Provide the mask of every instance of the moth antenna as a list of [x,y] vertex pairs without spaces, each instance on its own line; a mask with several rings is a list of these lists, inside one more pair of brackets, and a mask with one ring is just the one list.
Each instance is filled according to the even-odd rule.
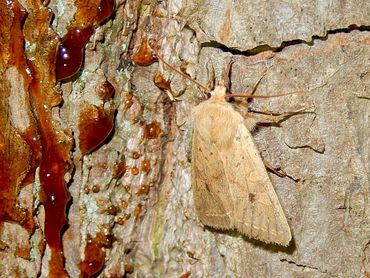
[[200,89],[209,94],[210,90],[200,83],[193,79],[189,76],[185,74],[173,66],[164,59],[163,59],[161,55],[158,54],[155,50],[155,49],[157,45],[153,39],[149,39],[148,43],[153,53],[152,55],[154,56],[164,64],[172,70],[178,74],[182,76],[186,79],[196,84]]
[[225,95],[225,98],[237,98],[254,99],[263,99],[279,97],[291,95],[298,94],[303,94],[303,92],[293,92],[291,93],[287,93],[271,95],[272,96],[262,95],[239,95],[229,94]]
[[254,85],[253,84],[252,90],[250,94],[253,95],[254,95],[255,92],[262,79],[264,78],[267,73],[267,69],[264,69],[264,70],[261,76]]
[[[200,83],[176,68],[169,63],[160,55],[156,52],[157,42],[152,38],[147,41],[153,53],[152,55],[172,70],[186,79],[192,82],[202,90],[204,94],[208,97],[211,91],[205,86]],[[303,94],[303,92],[295,92],[282,94],[278,94],[270,96],[261,95],[257,96],[253,95],[255,92],[257,87],[267,72],[267,69],[265,69],[262,75],[259,79],[254,85],[252,89],[251,94],[247,95],[242,95],[226,94],[225,97],[227,99],[234,98],[257,99],[264,99],[278,97],[291,95],[296,94]],[[223,79],[220,83],[221,86],[225,86],[230,87],[230,79],[231,69],[234,62],[235,62],[232,57],[226,68],[224,74]]]
[[197,81],[193,79],[179,70],[174,67],[163,59],[158,53],[155,53],[155,54],[158,59],[159,60],[172,70],[182,76],[188,80],[193,82],[194,83],[202,90],[208,93],[209,93],[208,87],[207,89],[204,85],[203,85]]
[[227,66],[224,71],[223,76],[223,87],[224,85],[226,87],[226,91],[230,91],[231,89],[231,71],[233,63],[235,62],[233,58],[231,58]]
[[207,87],[210,92],[211,90],[211,89],[215,87],[215,73],[214,68],[212,63],[208,60],[207,64],[207,68],[208,80],[206,87]]

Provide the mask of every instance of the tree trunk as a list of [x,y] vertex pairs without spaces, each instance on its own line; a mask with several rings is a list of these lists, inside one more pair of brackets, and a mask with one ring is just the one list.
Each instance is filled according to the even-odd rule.
[[[44,1],[44,5],[32,0],[1,3],[1,89],[0,113],[2,169],[0,173],[1,185],[0,269],[3,277],[189,277],[370,277],[369,164],[370,154],[370,1],[331,1],[307,2],[204,0],[180,1],[116,1],[114,15],[99,21],[95,9],[110,1]],[[280,169],[285,175],[269,174],[294,237],[287,248],[245,237],[235,231],[222,231],[203,226],[194,208],[191,175],[192,108],[206,99],[204,90],[186,76],[209,88],[225,79],[225,70],[231,60],[230,91],[236,95],[250,91],[260,79],[254,94],[269,96],[292,93],[286,96],[231,102],[243,116],[249,110],[277,113],[308,109],[290,117],[279,125],[260,125],[252,133],[263,159],[275,169]],[[59,68],[60,43],[67,47],[68,30],[85,27],[88,22],[95,31],[85,47],[83,66],[78,73],[67,77]],[[83,41],[77,34],[72,41],[71,53],[78,56],[78,43]],[[51,23],[47,7],[53,11],[55,18]],[[23,18],[22,9],[29,14]]]

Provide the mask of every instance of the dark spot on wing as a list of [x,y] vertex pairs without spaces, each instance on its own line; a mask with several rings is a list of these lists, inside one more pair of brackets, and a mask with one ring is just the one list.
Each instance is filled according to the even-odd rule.
[[211,192],[210,191],[209,184],[207,183],[205,183],[205,184],[207,191]]
[[256,193],[249,193],[249,200],[252,204],[256,199]]

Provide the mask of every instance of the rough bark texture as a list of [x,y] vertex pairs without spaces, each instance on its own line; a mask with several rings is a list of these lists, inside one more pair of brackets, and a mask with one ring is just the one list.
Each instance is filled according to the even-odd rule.
[[[70,277],[78,277],[89,253],[100,254],[97,260],[104,264],[97,277],[161,277],[260,277],[370,277],[370,162],[370,1],[275,1],[187,0],[151,1],[117,0],[114,17],[98,28],[86,47],[84,67],[78,76],[57,85],[62,92],[63,105],[53,108],[53,116],[73,133],[75,145],[72,156],[75,168],[70,174],[69,191],[72,197],[67,211],[68,227],[62,234],[66,270]],[[312,107],[308,111],[291,117],[279,126],[262,126],[254,131],[256,143],[264,159],[275,168],[280,168],[288,174],[285,178],[270,174],[295,239],[287,248],[264,244],[244,237],[233,231],[218,231],[204,227],[199,221],[195,212],[192,197],[190,170],[191,109],[204,99],[198,87],[160,62],[145,66],[134,65],[130,58],[139,48],[143,38],[154,39],[157,53],[176,68],[184,67],[188,75],[205,85],[220,81],[230,59],[235,60],[230,73],[232,93],[246,92],[267,71],[256,89],[256,95],[275,95],[280,93],[301,92],[290,96],[254,100],[237,108],[242,112],[248,109],[278,113],[292,111],[305,107]],[[35,183],[21,188],[18,200],[31,206],[35,215],[36,229],[29,238],[26,229],[13,222],[4,222],[0,235],[0,272],[2,277],[48,277],[48,251],[42,247],[44,206],[38,204],[37,177]],[[116,106],[114,130],[104,143],[90,154],[81,154],[79,138],[84,127],[78,124],[82,111],[90,104],[110,110]],[[55,1],[48,4],[55,14],[53,27],[60,36],[64,35],[75,10],[73,1]],[[105,102],[98,96],[97,89],[107,80],[115,87],[114,102]],[[171,84],[172,92],[158,89],[152,79],[159,71]],[[7,81],[23,86],[15,73],[7,70]],[[21,1],[26,10],[31,1]],[[22,256],[19,250],[26,250]]]

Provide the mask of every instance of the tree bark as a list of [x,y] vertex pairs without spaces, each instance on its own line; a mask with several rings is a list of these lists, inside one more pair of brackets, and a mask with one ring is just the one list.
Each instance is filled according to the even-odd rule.
[[[61,94],[64,102],[52,107],[52,118],[75,143],[69,155],[72,166],[64,176],[71,196],[66,208],[67,224],[61,232],[65,271],[71,277],[222,277],[370,277],[370,223],[369,218],[370,140],[370,1],[308,1],[219,1],[155,1],[117,0],[114,15],[98,26],[86,46],[84,63],[80,72],[72,78],[56,83],[55,91]],[[204,94],[198,86],[166,65],[163,60],[201,84],[210,87],[224,79],[225,67],[233,60],[229,76],[231,93],[239,94],[249,91],[262,76],[254,95],[294,94],[286,96],[240,102],[236,109],[242,114],[249,110],[276,113],[290,112],[307,106],[307,111],[293,116],[280,124],[258,126],[252,133],[264,161],[286,173],[285,177],[269,174],[291,228],[293,240],[287,248],[247,238],[234,231],[221,231],[204,226],[199,220],[193,204],[191,177],[191,159],[192,109],[204,99]],[[5,219],[0,230],[0,269],[3,277],[50,277],[50,245],[43,246],[46,208],[40,196],[39,167],[29,168],[37,174],[35,180],[22,187],[17,194],[17,204],[28,208],[35,224],[34,229],[18,219]],[[1,83],[3,115],[15,115],[4,119],[0,126],[13,126],[6,136],[16,138],[12,147],[5,145],[9,150],[18,149],[7,161],[26,152],[27,145],[17,137],[23,136],[19,123],[24,114],[15,114],[14,100],[28,113],[37,114],[31,100],[9,99],[14,93],[7,84],[24,88],[24,79],[20,69],[12,70],[3,66]],[[56,15],[51,27],[62,38],[75,14],[78,1],[51,1],[48,5]],[[140,60],[132,58],[145,43],[148,39],[160,60],[140,66]],[[114,114],[113,129],[102,143],[86,146],[108,126]],[[114,88],[114,96],[102,97],[100,93],[106,89],[107,80]],[[25,0],[20,3],[31,16],[34,2]],[[25,36],[26,59],[30,59],[30,37]],[[155,76],[164,78],[156,87],[153,81]],[[94,123],[104,119],[101,127]],[[19,95],[27,95],[27,89]]]

